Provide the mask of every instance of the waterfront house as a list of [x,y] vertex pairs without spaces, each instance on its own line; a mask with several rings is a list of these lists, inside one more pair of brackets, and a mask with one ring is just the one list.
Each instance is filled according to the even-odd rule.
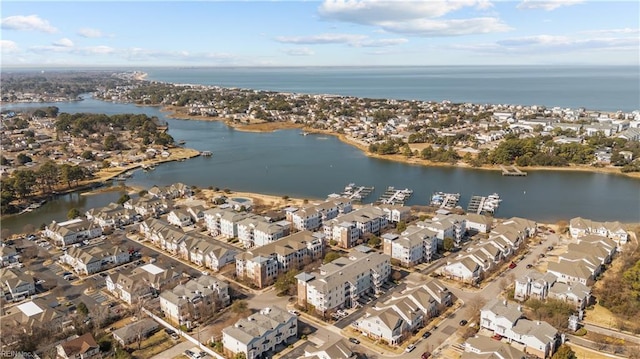
[[305,307],[310,304],[318,313],[326,313],[335,309],[355,307],[363,294],[371,292],[379,293],[383,284],[388,280],[391,271],[390,256],[372,251],[365,253],[356,249],[350,253],[348,257],[342,257],[321,266],[317,272],[309,273],[304,272],[297,275],[298,285],[298,305]]
[[104,229],[109,228],[114,228],[124,226],[133,223],[136,214],[133,210],[127,209],[116,203],[111,203],[103,208],[93,208],[87,211],[85,214],[88,220],[92,221]]
[[533,270],[529,270],[526,274],[519,278],[515,279],[514,299],[521,301],[524,301],[530,298],[545,300],[547,297],[549,292],[549,288],[556,283],[557,277],[551,273],[543,274]]
[[429,220],[420,221],[415,223],[416,226],[428,229],[436,233],[436,237],[438,240],[438,246],[442,246],[444,239],[449,238],[453,239],[456,244],[460,242],[466,230],[464,217],[456,215],[451,214],[441,217],[435,217]]
[[287,345],[297,340],[298,323],[297,316],[289,313],[284,309],[277,307],[265,308],[245,319],[238,320],[234,325],[226,327],[222,331],[222,339],[224,354],[230,357],[243,353],[246,359],[255,359],[263,357],[267,353],[272,353],[280,349],[284,349]]
[[391,223],[408,222],[411,218],[411,208],[407,206],[396,205],[386,204],[380,204],[375,207],[380,209],[387,214],[387,222]]
[[492,230],[493,218],[487,216],[474,213],[469,213],[464,216],[465,218],[465,227],[467,232],[484,233],[488,233]]
[[65,248],[64,247],[80,242],[87,239],[91,239],[102,235],[102,228],[98,225],[94,224],[83,218],[77,218],[67,221],[58,223],[54,221],[44,229],[44,235],[48,238],[52,239],[57,246]]
[[483,273],[482,268],[474,259],[469,256],[465,256],[463,257],[449,262],[444,266],[440,268],[440,274],[448,278],[460,281],[466,283],[474,284],[480,281],[482,273]]
[[584,285],[591,286],[595,281],[593,268],[591,268],[585,263],[581,261],[576,263],[567,261],[561,261],[559,262],[549,262],[548,265],[547,272],[552,274],[557,277],[558,282],[570,284],[575,283],[580,283]]
[[163,291],[160,295],[160,308],[163,314],[173,323],[179,326],[184,325],[190,328],[193,321],[200,318],[199,313],[204,313],[208,312],[212,314],[229,305],[230,301],[229,290],[229,285],[225,282],[220,281],[214,277],[203,275],[184,284],[181,284],[170,290]]
[[16,301],[25,299],[36,292],[33,277],[26,274],[23,270],[15,268],[2,268],[0,271],[2,293],[9,296],[11,300]]
[[6,245],[3,242],[0,246],[0,267],[7,266],[18,261],[19,258],[18,253],[14,245]]
[[56,346],[57,358],[62,359],[98,359],[103,357],[100,351],[100,347],[96,342],[91,333],[86,333],[82,335],[70,338]]
[[591,234],[603,236],[613,239],[619,246],[623,246],[628,241],[628,234],[621,223],[617,221],[611,222],[599,222],[579,217],[575,217],[570,220],[569,227],[569,231],[572,237],[575,239]]

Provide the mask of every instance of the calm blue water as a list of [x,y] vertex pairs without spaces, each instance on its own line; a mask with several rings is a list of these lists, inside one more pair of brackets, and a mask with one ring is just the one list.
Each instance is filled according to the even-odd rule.
[[[370,158],[357,149],[341,142],[334,137],[318,135],[301,136],[299,130],[287,130],[268,133],[254,133],[237,131],[220,122],[210,122],[168,119],[158,108],[102,102],[88,98],[79,102],[54,104],[63,112],[142,113],[168,120],[170,134],[177,140],[186,140],[187,147],[214,152],[211,158],[200,157],[181,162],[166,163],[149,172],[137,171],[127,183],[148,188],[154,185],[167,185],[178,182],[205,187],[211,186],[236,190],[305,198],[325,198],[329,193],[341,191],[349,182],[377,188],[369,200],[376,200],[387,186],[414,189],[414,195],[406,204],[427,204],[433,191],[461,192],[461,206],[466,207],[471,196],[499,193],[504,200],[495,215],[502,217],[518,216],[549,222],[580,216],[596,220],[618,220],[628,222],[640,220],[640,181],[619,175],[578,172],[550,171],[530,171],[527,177],[502,177],[499,172],[456,168],[424,167]],[[63,220],[69,208],[76,207],[82,210],[107,204],[121,196],[117,191],[95,196],[68,196],[46,204],[41,210],[2,221],[2,226],[18,232],[27,224],[39,225],[54,219]],[[33,104],[29,107],[53,105],[49,104]]]
[[555,106],[607,111],[631,111],[640,109],[640,66],[574,66],[570,67],[556,66],[432,66],[428,67],[317,67],[259,68],[153,68],[144,69],[149,75],[148,79],[165,82],[199,84],[313,94],[335,94],[360,97],[434,101],[468,102],[486,104],[502,104]]

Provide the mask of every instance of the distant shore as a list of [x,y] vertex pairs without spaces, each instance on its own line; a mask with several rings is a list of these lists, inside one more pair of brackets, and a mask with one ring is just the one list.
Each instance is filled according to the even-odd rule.
[[[369,157],[400,162],[413,165],[417,165],[433,167],[441,167],[462,168],[495,171],[501,171],[500,167],[496,165],[475,167],[463,162],[459,162],[454,164],[424,160],[417,157],[408,157],[399,154],[389,155],[381,155],[369,152],[367,145],[345,135],[332,132],[327,130],[323,130],[308,128],[301,124],[297,124],[289,122],[276,122],[242,123],[220,117],[193,115],[187,114],[184,107],[170,106],[162,107],[162,112],[168,112],[167,116],[171,118],[180,119],[206,121],[220,121],[239,131],[250,132],[271,132],[279,130],[300,129],[308,133],[315,133],[334,136],[343,142],[357,148]],[[572,165],[567,167],[538,166],[520,167],[524,171],[573,171],[599,173],[613,174],[626,176],[631,178],[640,179],[640,172],[636,172],[622,173],[619,167],[605,167],[583,166]]]

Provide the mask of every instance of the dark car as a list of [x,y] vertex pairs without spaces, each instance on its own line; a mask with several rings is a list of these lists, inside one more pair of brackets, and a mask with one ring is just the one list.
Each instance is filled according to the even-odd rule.
[[529,269],[533,267],[533,265],[531,264],[527,264],[526,268]]
[[459,323],[460,326],[464,326],[467,325],[468,321],[463,319],[463,321],[462,319]]
[[428,359],[431,355],[431,353],[429,352],[425,352],[421,355],[421,359]]
[[425,339],[431,336],[431,333],[428,331],[426,332],[422,335],[422,338],[426,338]]
[[514,269],[517,265],[515,262],[511,262],[509,266],[510,269]]
[[358,339],[351,337],[350,336],[349,341],[352,343],[356,344],[360,344],[360,341]]

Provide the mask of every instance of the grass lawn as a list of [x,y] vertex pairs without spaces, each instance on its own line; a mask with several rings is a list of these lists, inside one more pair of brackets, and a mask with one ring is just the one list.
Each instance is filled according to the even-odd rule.
[[564,344],[568,344],[575,353],[577,358],[580,359],[588,358],[591,359],[608,359],[615,358],[615,356],[609,356],[597,351],[581,347],[569,342]]
[[[600,305],[597,304],[593,306],[593,309],[589,309],[585,311],[585,322],[609,328],[610,327],[617,328],[619,319],[607,309]],[[628,328],[632,328],[635,324],[630,321],[624,321],[625,326]]]
[[[134,358],[149,358],[166,350],[172,347],[178,343],[171,339],[163,330],[161,330],[143,341],[140,350],[135,350],[132,354]],[[133,343],[130,347],[137,348],[137,343]]]

